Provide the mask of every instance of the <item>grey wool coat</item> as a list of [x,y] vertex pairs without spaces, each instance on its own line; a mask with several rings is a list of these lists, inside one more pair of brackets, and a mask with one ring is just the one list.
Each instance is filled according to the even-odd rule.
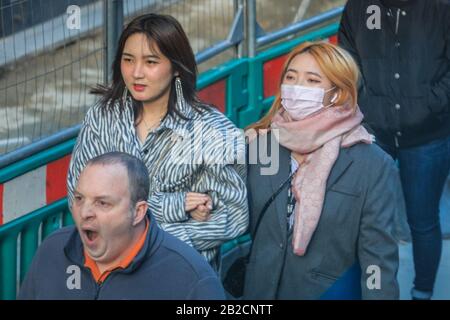
[[[398,299],[399,293],[397,280],[398,260],[398,247],[392,233],[395,214],[405,215],[402,191],[398,171],[392,158],[375,144],[369,145],[360,143],[349,148],[342,148],[327,181],[324,203],[319,223],[304,256],[295,256],[292,247],[292,234],[288,233],[287,220],[288,184],[272,203],[261,222],[256,235],[254,234],[256,222],[261,211],[266,202],[289,176],[291,165],[290,151],[279,145],[279,169],[275,175],[261,175],[261,169],[265,166],[259,161],[255,164],[248,164],[248,193],[250,217],[250,231],[254,242],[247,269],[243,299]],[[271,154],[270,142],[261,143],[257,146],[262,154]],[[250,144],[258,144],[257,138]],[[269,132],[267,142],[272,138]]]

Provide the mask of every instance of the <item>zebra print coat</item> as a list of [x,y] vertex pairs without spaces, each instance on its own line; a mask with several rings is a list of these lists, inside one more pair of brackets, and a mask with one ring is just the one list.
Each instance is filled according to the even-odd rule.
[[[150,210],[162,229],[172,234],[195,248],[218,270],[219,254],[220,245],[244,233],[248,226],[248,210],[243,159],[245,152],[245,141],[237,128],[220,112],[211,108],[199,114],[187,104],[182,112],[190,119],[186,120],[169,116],[165,117],[158,128],[149,133],[145,142],[141,143],[135,130],[133,113],[130,98],[124,111],[120,111],[118,103],[111,109],[106,112],[98,104],[89,109],[86,115],[72,155],[68,176],[68,191],[70,203],[80,173],[89,159],[101,154],[114,151],[126,152],[142,160],[146,164],[150,177],[150,193],[148,201]],[[213,208],[210,219],[204,222],[193,220],[185,211],[185,196],[187,192],[207,193],[213,199]]]

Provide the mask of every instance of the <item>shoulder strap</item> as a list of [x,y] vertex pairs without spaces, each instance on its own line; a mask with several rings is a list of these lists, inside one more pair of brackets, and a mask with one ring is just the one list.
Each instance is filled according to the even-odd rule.
[[256,238],[256,235],[260,224],[265,214],[272,203],[290,181],[293,176],[297,171],[296,169],[295,171],[291,173],[287,179],[282,183],[281,183],[279,187],[272,195],[267,201],[263,207],[263,208],[257,220],[257,222],[255,226],[255,230],[253,238]]

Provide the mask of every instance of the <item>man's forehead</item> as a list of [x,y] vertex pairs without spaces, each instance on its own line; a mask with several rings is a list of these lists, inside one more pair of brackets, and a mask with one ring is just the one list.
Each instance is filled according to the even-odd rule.
[[88,164],[82,172],[79,179],[77,189],[86,189],[93,190],[101,188],[105,191],[109,190],[114,191],[122,191],[128,189],[128,177],[126,168],[120,164]]

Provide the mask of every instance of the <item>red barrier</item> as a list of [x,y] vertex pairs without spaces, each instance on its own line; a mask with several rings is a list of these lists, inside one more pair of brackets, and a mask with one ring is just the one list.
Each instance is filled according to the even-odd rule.
[[71,155],[68,155],[58,160],[48,164],[46,170],[46,200],[47,204],[54,202],[67,196],[67,175],[71,157]]
[[226,107],[226,100],[225,96],[226,88],[226,78],[210,85],[203,89],[198,92],[199,99],[203,101],[214,105],[224,114]]

